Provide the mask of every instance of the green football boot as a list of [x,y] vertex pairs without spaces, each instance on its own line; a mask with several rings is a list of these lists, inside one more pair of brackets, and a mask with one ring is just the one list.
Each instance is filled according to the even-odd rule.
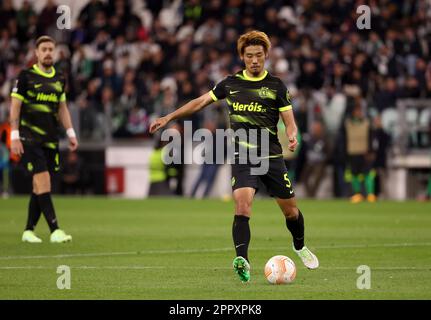
[[250,279],[250,266],[248,262],[244,257],[238,256],[233,261],[233,266],[235,273],[237,273],[241,281],[245,283],[249,281]]

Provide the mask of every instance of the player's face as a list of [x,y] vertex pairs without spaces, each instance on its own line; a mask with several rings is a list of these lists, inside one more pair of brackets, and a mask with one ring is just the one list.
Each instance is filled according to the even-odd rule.
[[259,76],[263,72],[266,56],[263,46],[259,45],[251,45],[253,46],[248,46],[244,49],[244,53],[241,57],[245,64],[246,69],[248,73],[254,76]]
[[38,61],[39,62],[46,68],[50,68],[53,64],[54,63],[53,59],[55,47],[54,43],[50,42],[42,42],[36,50],[36,54]]

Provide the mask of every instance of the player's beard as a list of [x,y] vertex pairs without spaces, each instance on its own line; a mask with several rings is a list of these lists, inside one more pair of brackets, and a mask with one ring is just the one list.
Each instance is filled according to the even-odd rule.
[[42,60],[41,63],[41,64],[44,68],[49,69],[53,66],[53,59],[46,59],[46,58]]
[[260,76],[258,75],[262,72],[261,68],[257,67],[255,68],[251,67],[250,69],[250,73],[251,73],[253,77],[255,77]]

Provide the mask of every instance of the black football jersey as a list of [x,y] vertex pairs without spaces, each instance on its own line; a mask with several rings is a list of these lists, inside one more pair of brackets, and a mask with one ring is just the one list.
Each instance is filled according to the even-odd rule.
[[60,131],[59,130],[60,125],[58,116],[59,106],[59,102],[66,101],[65,88],[65,79],[62,73],[58,72],[52,67],[51,73],[43,72],[35,63],[31,68],[21,71],[10,96],[17,98],[22,101],[19,126],[20,136],[23,143],[30,144],[40,144],[46,147],[54,148],[58,143]]
[[[264,74],[258,78],[250,78],[244,70],[227,77],[217,84],[210,92],[210,94],[214,101],[222,99],[226,99],[229,109],[230,122],[232,130],[244,129],[248,132],[252,129],[259,129],[253,131],[258,132],[257,142],[261,142],[259,134],[260,130],[267,130],[269,134],[269,156],[274,157],[282,157],[282,148],[279,142],[277,134],[277,127],[280,112],[292,109],[291,101],[289,93],[286,87],[280,79],[271,75],[265,70]],[[253,147],[261,148],[258,145]]]

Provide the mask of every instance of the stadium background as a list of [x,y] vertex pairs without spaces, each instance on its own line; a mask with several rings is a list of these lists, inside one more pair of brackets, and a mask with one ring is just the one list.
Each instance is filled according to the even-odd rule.
[[[282,79],[292,94],[294,110],[301,137],[301,147],[296,154],[285,154],[299,197],[307,196],[302,178],[311,161],[313,132],[322,130],[326,147],[317,153],[324,164],[324,172],[314,197],[347,197],[352,195],[346,173],[345,150],[340,147],[341,131],[344,119],[358,104],[373,122],[375,131],[386,133],[376,146],[377,192],[381,198],[406,199],[425,195],[430,172],[430,110],[431,86],[431,6],[425,1],[276,1],[255,0],[125,1],[1,1],[0,16],[0,123],[7,122],[11,87],[19,72],[34,63],[33,44],[37,35],[48,34],[56,39],[58,52],[55,67],[68,74],[67,96],[75,127],[81,144],[77,162],[67,152],[62,142],[63,169],[54,188],[58,193],[109,194],[140,198],[149,195],[150,159],[156,141],[147,133],[150,122],[157,117],[165,115],[189,100],[207,91],[227,75],[243,68],[236,52],[236,39],[242,32],[252,29],[264,30],[270,37],[273,47],[266,67],[269,71]],[[16,163],[6,164],[4,146],[2,150],[3,193],[27,193],[30,187],[30,178]],[[173,194],[189,196],[200,170],[198,164],[167,169]],[[190,118],[194,129],[227,127],[226,106],[222,103],[216,103]],[[229,196],[230,171],[228,166],[219,167],[210,196]],[[358,29],[356,7],[366,3],[371,9],[371,29]],[[71,13],[71,29],[58,29],[57,5],[68,5]],[[64,177],[69,174],[78,178],[77,183],[67,184]],[[182,128],[179,121],[173,127]]]

